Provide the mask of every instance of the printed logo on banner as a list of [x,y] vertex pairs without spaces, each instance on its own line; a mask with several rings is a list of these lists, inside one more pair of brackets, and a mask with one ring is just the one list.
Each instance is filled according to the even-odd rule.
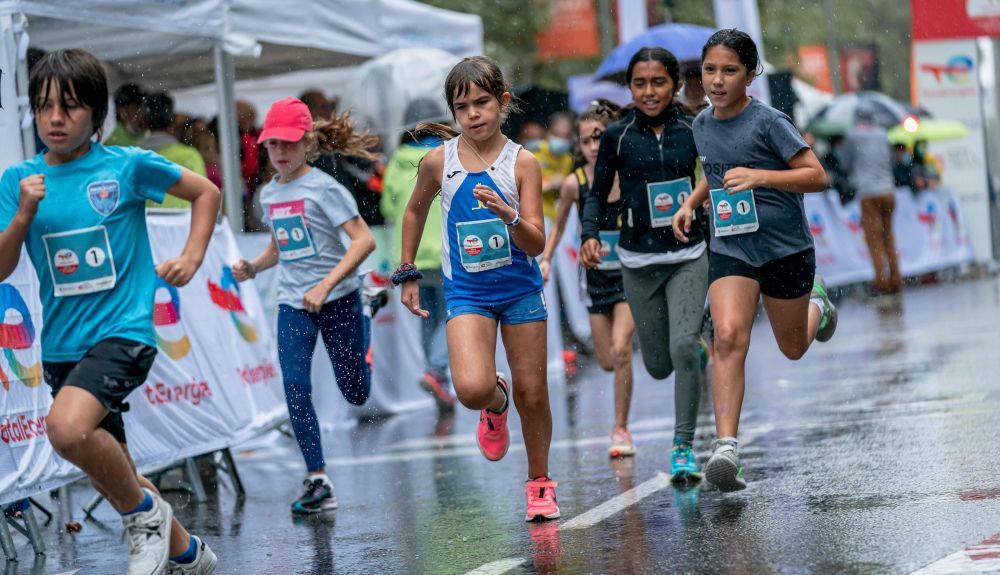
[[955,55],[947,60],[944,64],[937,64],[929,63],[921,65],[921,71],[933,75],[938,84],[964,85],[971,82],[974,63],[971,57],[964,55]]
[[[178,325],[181,320],[179,291],[176,287],[169,284],[161,278],[157,276],[155,291],[157,297],[165,293],[169,299],[165,301],[156,301],[154,305],[154,324],[156,328],[156,336],[158,347],[172,359],[179,360],[188,355],[191,349],[191,344],[182,326]],[[177,335],[181,335],[178,340]]]
[[[18,290],[9,284],[0,284],[0,309],[4,315],[0,324],[0,345],[12,375],[26,386],[32,388],[39,386],[43,380],[41,363],[37,362],[32,365],[21,364],[17,356],[18,350],[32,350],[35,336],[35,329],[28,306]],[[10,378],[4,370],[0,368],[0,382],[5,390],[10,390]]]
[[111,214],[118,205],[120,194],[118,181],[114,180],[109,180],[91,183],[87,186],[87,196],[90,203],[94,210],[102,216],[107,216]]
[[235,281],[232,270],[229,266],[222,265],[221,280],[219,285],[208,279],[208,284],[211,300],[217,306],[228,312],[237,330],[242,338],[248,342],[252,343],[257,341],[257,335],[254,326],[242,321],[240,317],[246,317],[246,312],[240,294],[239,284]]
[[814,238],[822,247],[826,247],[828,244],[825,234],[825,227],[821,214],[813,212],[809,218],[809,229]]

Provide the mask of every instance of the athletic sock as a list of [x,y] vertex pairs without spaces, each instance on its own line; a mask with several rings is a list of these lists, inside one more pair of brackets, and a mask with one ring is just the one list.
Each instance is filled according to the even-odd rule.
[[717,439],[717,443],[723,444],[727,444],[731,445],[734,449],[738,451],[738,447],[739,443],[737,437],[721,437]]
[[313,480],[319,479],[326,485],[332,487],[332,481],[325,472],[319,474],[309,475],[308,477],[310,481],[315,481]]
[[133,509],[120,515],[130,515],[135,513],[144,512],[150,511],[153,507],[153,501],[151,495],[147,492],[143,491],[145,496],[142,502],[137,506]]
[[486,409],[492,413],[501,414],[505,412],[508,408],[509,404],[509,395],[502,386],[497,382],[497,387],[501,392],[504,396],[504,403],[500,410],[496,411],[490,409]]
[[196,537],[192,535],[189,539],[189,544],[188,549],[178,556],[170,557],[170,561],[182,564],[189,564],[195,561],[197,557],[197,548]]
[[824,325],[826,318],[826,304],[822,298],[817,297],[813,297],[808,301],[818,307],[820,314],[820,328]]

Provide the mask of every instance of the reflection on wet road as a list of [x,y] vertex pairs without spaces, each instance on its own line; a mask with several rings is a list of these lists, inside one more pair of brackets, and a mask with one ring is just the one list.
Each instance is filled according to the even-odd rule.
[[[184,495],[169,496],[182,520],[209,541],[221,559],[219,573],[246,575],[261,573],[773,573],[938,573],[999,570],[1000,561],[1000,354],[996,345],[1000,313],[1000,282],[992,280],[912,288],[897,305],[872,305],[859,300],[842,301],[838,335],[795,364],[782,358],[764,321],[757,324],[751,348],[741,445],[749,489],[726,495],[707,485],[674,488],[665,477],[672,434],[672,383],[650,380],[636,357],[636,394],[631,427],[640,451],[633,460],[609,460],[605,453],[612,420],[611,377],[591,366],[574,383],[552,387],[555,438],[550,460],[564,519],[557,523],[523,524],[525,459],[516,416],[512,417],[512,450],[501,463],[483,461],[474,442],[476,414],[466,411],[441,420],[430,410],[331,432],[324,439],[341,509],[322,516],[292,519],[287,506],[299,493],[303,465],[290,439],[276,434],[246,447],[237,458],[249,495],[239,502],[223,480],[204,505],[191,504]],[[124,571],[124,547],[116,514],[105,504],[78,535],[61,535],[47,527],[49,557],[33,567],[23,539],[22,565],[8,566],[8,573],[119,573]],[[705,396],[695,448],[703,463],[713,431],[709,399]],[[74,488],[74,517],[90,491]]]

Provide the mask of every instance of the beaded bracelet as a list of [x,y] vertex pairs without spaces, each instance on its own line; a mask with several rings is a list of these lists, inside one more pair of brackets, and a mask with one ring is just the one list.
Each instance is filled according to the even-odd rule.
[[423,278],[423,274],[418,270],[414,264],[405,262],[400,264],[394,273],[389,277],[394,286],[398,286],[406,282],[411,281],[419,280]]

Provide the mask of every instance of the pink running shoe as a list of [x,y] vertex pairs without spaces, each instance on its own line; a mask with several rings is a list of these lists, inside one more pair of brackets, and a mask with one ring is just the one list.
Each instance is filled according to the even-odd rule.
[[526,482],[527,507],[526,522],[545,521],[560,518],[560,513],[554,488],[559,484],[547,477],[540,477]]
[[632,456],[636,453],[636,448],[628,430],[622,427],[616,427],[611,435],[611,444],[609,448],[609,457],[623,457]]
[[485,409],[481,411],[477,434],[477,439],[479,448],[484,457],[491,461],[497,461],[503,458],[509,449],[509,432],[507,426],[507,417],[509,409],[509,387],[503,374],[497,371],[497,385],[501,387],[508,399],[508,405],[504,412],[498,414]]

